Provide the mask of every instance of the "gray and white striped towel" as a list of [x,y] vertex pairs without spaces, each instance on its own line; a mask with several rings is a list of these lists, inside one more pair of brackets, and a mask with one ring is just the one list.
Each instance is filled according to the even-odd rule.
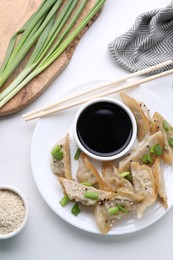
[[[154,10],[144,13],[138,16],[133,27],[128,31],[124,34],[118,37],[113,41],[109,45],[109,49],[114,59],[121,65],[130,71],[133,72],[143,69],[169,59],[173,59],[173,2],[166,7],[166,8]],[[172,68],[172,65],[168,65],[165,69]],[[157,72],[165,71],[161,69]]]

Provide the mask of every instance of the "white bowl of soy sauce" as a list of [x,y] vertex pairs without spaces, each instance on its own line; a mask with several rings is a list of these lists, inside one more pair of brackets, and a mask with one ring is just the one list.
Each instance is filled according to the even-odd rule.
[[97,98],[99,99],[94,99],[86,103],[80,107],[75,116],[73,124],[74,136],[75,141],[79,149],[89,156],[97,160],[106,161],[114,160],[122,157],[128,153],[131,149],[136,141],[137,129],[136,121],[134,116],[129,108],[124,104],[120,101],[116,100],[112,98]]

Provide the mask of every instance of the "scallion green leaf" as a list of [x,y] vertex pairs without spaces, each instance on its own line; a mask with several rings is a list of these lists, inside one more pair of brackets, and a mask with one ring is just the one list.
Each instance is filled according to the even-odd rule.
[[160,144],[157,144],[153,146],[154,153],[158,156],[160,156],[164,153],[163,152],[162,148]]
[[123,178],[129,175],[131,173],[129,172],[122,172],[124,173],[120,173],[121,177],[123,177]]
[[165,120],[163,122],[163,127],[166,132],[168,132],[169,128],[168,122]]
[[169,145],[173,147],[173,138],[170,137],[168,140]]
[[142,156],[142,161],[144,164],[148,164],[153,162],[152,158],[150,153],[146,153],[148,154],[144,154],[143,158]]
[[70,200],[68,196],[69,195],[65,195],[59,202],[60,203],[62,207],[66,206],[67,204]]
[[76,160],[78,160],[80,156],[81,152],[82,151],[78,148],[76,151],[74,158]]
[[92,186],[92,184],[88,182],[81,182],[83,183],[79,183],[85,186]]
[[116,205],[115,207],[109,208],[108,211],[110,215],[115,215],[119,213],[119,209]]
[[[72,28],[81,13],[87,2],[88,1],[82,1],[70,22],[59,37],[57,43],[56,42],[52,48],[52,44],[48,53],[45,53],[45,48],[47,52],[47,40],[43,45],[40,51],[32,63],[27,66],[21,74],[6,88],[5,93],[0,93],[0,108],[3,106],[13,97],[35,77],[47,68],[54,60],[58,58],[61,54],[75,38],[83,29],[92,18],[99,10],[105,2],[105,0],[98,0],[94,6],[86,16],[76,27],[70,34],[68,34]],[[28,51],[32,46],[38,39],[43,32],[45,28],[49,23],[54,16],[62,2],[62,0],[51,0],[47,1],[44,1],[39,10],[33,17],[28,26],[27,30],[23,33],[21,38],[15,48],[12,52],[10,57],[8,57],[8,61],[4,70],[0,75],[0,86],[2,85],[14,69],[24,57]],[[68,17],[73,9],[76,1],[69,0],[69,10],[67,7],[66,13],[62,7],[62,12],[64,12],[63,20],[57,24],[57,30],[54,31],[59,33],[63,23],[65,27],[65,22]],[[33,32],[34,28],[43,17],[45,17],[44,20],[38,30],[34,34]],[[53,32],[52,30],[48,37],[48,38],[52,39],[51,34]]]
[[61,151],[61,147],[62,146],[58,145],[52,150],[51,155],[52,155],[54,159],[58,160],[62,160],[63,158],[63,152]]
[[117,204],[118,209],[122,211],[127,214],[128,212],[128,210],[123,206],[119,204]]
[[78,203],[74,203],[76,204],[72,207],[71,212],[73,215],[77,216],[81,211],[79,207],[79,203],[77,202]]
[[92,200],[98,200],[99,196],[99,193],[97,192],[91,192],[87,191],[86,193],[85,191],[84,197]]

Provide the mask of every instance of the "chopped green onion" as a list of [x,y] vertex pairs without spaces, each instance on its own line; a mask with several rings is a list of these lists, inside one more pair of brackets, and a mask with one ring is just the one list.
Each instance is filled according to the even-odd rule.
[[81,182],[83,183],[79,183],[85,186],[92,186],[92,184],[88,182]]
[[154,162],[153,161],[151,156],[148,152],[148,154],[144,154],[144,156],[142,158],[142,162],[146,164]]
[[87,191],[89,192],[85,192],[84,197],[90,199],[94,200],[98,200],[99,196],[99,193],[97,192],[91,192]]
[[78,203],[74,203],[76,204],[72,207],[71,212],[73,215],[77,216],[81,211],[79,207],[79,203],[77,202]]
[[82,151],[78,148],[76,151],[74,158],[76,160],[78,160],[80,156],[81,152]]
[[169,128],[168,122],[165,120],[163,122],[163,127],[166,132],[168,132]]
[[123,178],[129,175],[131,173],[129,172],[122,172],[124,173],[120,173],[121,177],[123,177]]
[[153,146],[154,153],[158,156],[160,156],[164,153],[163,152],[162,148],[160,144],[157,144]]
[[155,153],[154,148],[154,146],[151,146],[149,149],[150,153],[154,154]]
[[173,138],[170,137],[168,140],[169,145],[172,146],[173,146]]
[[117,204],[118,209],[122,211],[127,214],[128,212],[128,210],[126,208],[119,204]]
[[133,183],[132,175],[130,174],[125,177],[125,178],[132,183]]
[[51,155],[52,155],[54,159],[58,160],[62,160],[63,158],[63,152],[61,151],[61,147],[62,146],[58,145],[52,150]]
[[68,196],[69,195],[65,195],[59,202],[60,203],[62,207],[66,206],[67,204],[70,200]]
[[110,215],[115,215],[119,213],[119,209],[116,205],[116,207],[109,208],[108,211]]

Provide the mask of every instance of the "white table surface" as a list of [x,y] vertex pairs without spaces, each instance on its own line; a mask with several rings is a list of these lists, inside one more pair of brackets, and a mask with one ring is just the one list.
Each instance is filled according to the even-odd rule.
[[[26,195],[29,205],[29,218],[26,226],[20,234],[13,238],[8,240],[0,241],[0,260],[21,260],[58,259],[87,260],[96,258],[100,260],[105,259],[119,259],[124,260],[131,259],[135,260],[154,259],[160,260],[167,259],[172,259],[173,249],[172,243],[173,231],[173,208],[164,217],[154,224],[146,229],[132,234],[116,236],[107,236],[95,235],[78,229],[68,224],[54,213],[45,202],[41,196],[35,184],[32,174],[30,159],[30,153],[32,137],[37,121],[25,123],[22,118],[22,114],[46,104],[50,103],[54,98],[68,90],[73,86],[78,85],[84,82],[99,79],[117,78],[128,73],[125,69],[121,68],[112,58],[108,50],[108,43],[121,34],[127,31],[133,24],[137,16],[145,11],[167,6],[170,1],[162,0],[143,1],[133,0],[129,1],[125,0],[107,0],[105,6],[101,15],[95,23],[84,36],[80,42],[70,63],[63,73],[55,80],[49,88],[39,99],[22,111],[14,115],[0,118],[0,184],[6,184],[11,185],[19,189]],[[144,85],[159,96],[167,105],[171,110],[173,106],[172,103],[173,95],[171,91],[173,76],[167,77]]]

